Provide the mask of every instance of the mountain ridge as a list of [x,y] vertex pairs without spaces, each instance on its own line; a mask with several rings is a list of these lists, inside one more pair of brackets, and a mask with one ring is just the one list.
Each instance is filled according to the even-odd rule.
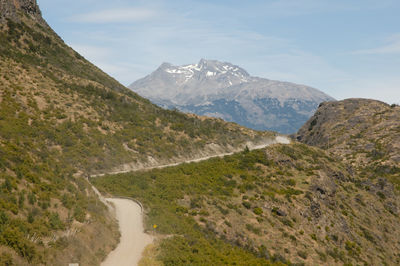
[[273,130],[283,133],[294,133],[312,115],[320,102],[334,100],[333,98],[316,89],[303,85],[266,79],[252,76],[244,69],[231,63],[202,59],[196,64],[191,64],[180,66],[175,66],[169,63],[164,63],[149,75],[132,83],[129,88],[164,108],[176,108],[184,112],[221,118],[227,121],[235,122],[244,126],[258,130]]

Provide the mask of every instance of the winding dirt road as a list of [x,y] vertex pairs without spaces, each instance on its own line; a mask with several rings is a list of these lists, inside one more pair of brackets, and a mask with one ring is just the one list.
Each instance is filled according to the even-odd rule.
[[[221,157],[234,154],[235,153],[239,151],[234,151],[236,152],[233,152],[218,154],[210,156],[193,159],[181,162],[173,163],[169,164],[152,166],[146,167],[139,167],[132,169],[123,170],[117,171],[113,171],[106,173],[91,175],[91,177],[98,177],[106,175],[110,175],[119,174],[137,171],[142,170],[149,170],[159,168],[159,169],[168,167],[172,166],[176,166],[185,163],[198,162],[210,159],[210,158]],[[261,149],[271,145],[274,144],[290,144],[290,139],[284,136],[278,136],[274,138],[276,139],[271,139],[271,140],[259,145],[253,145],[252,143],[248,143],[248,146],[249,150]]]
[[109,198],[108,197],[107,202],[111,203],[115,208],[116,217],[119,223],[120,231],[121,235],[120,242],[116,249],[112,251],[101,265],[104,266],[128,266],[137,265],[142,255],[142,253],[146,246],[152,242],[153,240],[151,236],[144,233],[144,229],[142,219],[142,208],[135,202],[129,199]]
[[[153,240],[151,236],[144,233],[142,208],[135,202],[129,199],[111,198],[104,199],[95,187],[92,187],[101,200],[107,204],[110,208],[114,208],[116,217],[119,223],[121,235],[120,242],[116,249],[112,251],[101,265],[104,266],[128,266],[137,265],[146,246],[152,242]],[[272,144],[280,143],[289,145],[290,141],[287,137],[279,136],[276,139],[262,145],[256,146],[249,146],[250,151],[251,150],[264,148]],[[186,163],[203,161],[215,157],[221,157],[232,154],[234,153],[227,153],[206,157],[184,162]],[[183,162],[171,164],[131,170],[130,171],[147,170],[158,168],[162,168],[179,165]],[[121,171],[117,172],[111,172],[107,174],[114,174],[123,173],[128,171]]]

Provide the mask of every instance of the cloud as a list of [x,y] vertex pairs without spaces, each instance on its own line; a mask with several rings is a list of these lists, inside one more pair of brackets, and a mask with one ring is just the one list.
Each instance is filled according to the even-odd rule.
[[390,104],[395,103],[400,105],[400,79],[398,78],[388,77],[384,79],[373,77],[369,78],[369,77],[360,78],[362,77],[355,77],[351,82],[347,82],[338,86],[337,89],[341,91],[341,95],[337,99],[342,99],[355,97],[359,97],[375,99],[383,101]]
[[[255,0],[250,3],[234,0],[229,5],[224,1],[174,1],[156,0],[152,1],[138,0],[133,6],[130,0],[119,0],[114,3],[103,0],[81,0],[76,10],[80,10],[73,15],[64,14],[70,19],[60,19],[69,27],[70,37],[65,41],[99,67],[126,85],[148,74],[155,69],[163,62],[170,62],[177,65],[195,63],[201,58],[232,62],[248,70],[252,75],[310,85],[320,89],[338,99],[361,96],[376,98],[389,102],[400,98],[398,93],[400,81],[392,79],[399,62],[394,55],[388,60],[388,55],[400,53],[400,35],[395,35],[378,43],[362,47],[358,50],[351,52],[353,48],[333,49],[328,46],[324,52],[314,48],[316,41],[320,41],[317,26],[314,40],[307,35],[292,34],[292,29],[301,33],[304,27],[303,20],[307,24],[313,19],[319,23],[321,16],[327,14],[328,24],[339,14],[352,14],[356,17],[385,7],[390,7],[394,0],[384,0],[374,3],[374,0],[361,0],[332,2],[328,0],[275,0],[271,1]],[[371,31],[369,35],[373,38],[382,34]],[[94,1],[98,11],[92,11]],[[393,30],[387,26],[385,32]],[[357,56],[370,54],[375,56]]]
[[348,82],[351,78],[346,72],[332,64],[323,57],[316,55],[312,53],[293,48],[289,50],[284,50],[278,53],[273,52],[271,53],[262,55],[258,60],[250,63],[247,68],[250,73],[263,77],[276,80],[287,81],[314,87],[324,91],[332,96],[337,97],[337,95],[334,89],[335,84]]
[[275,0],[273,1],[262,1],[259,9],[264,15],[268,15],[270,17],[288,17],[309,15],[316,14],[321,14],[352,11],[367,10],[377,10],[394,5],[393,0],[382,0],[377,2],[376,0],[362,0],[342,1],[320,0]]
[[96,61],[100,59],[104,59],[111,55],[111,48],[106,48],[97,46],[89,45],[85,45],[73,43],[69,45],[76,51],[87,58],[89,60],[94,60]]
[[400,54],[400,34],[396,34],[389,38],[386,44],[382,46],[374,48],[368,49],[363,49],[352,52],[352,54],[359,54],[374,55],[393,54]]
[[120,8],[116,9],[112,9],[104,10],[82,14],[71,17],[69,20],[73,22],[102,24],[107,23],[122,23],[142,21],[148,20],[157,16],[159,14],[155,10],[144,8]]

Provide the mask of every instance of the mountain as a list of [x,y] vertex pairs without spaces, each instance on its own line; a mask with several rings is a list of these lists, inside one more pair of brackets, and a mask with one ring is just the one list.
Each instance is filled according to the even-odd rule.
[[86,177],[126,165],[153,165],[241,149],[249,142],[257,143],[271,139],[274,134],[256,132],[215,118],[211,119],[159,108],[131,91],[93,65],[64,43],[42,18],[36,0],[1,0],[0,5],[0,245],[0,265],[65,265],[76,262],[82,265],[98,265],[118,242],[118,229],[115,220],[94,193]]
[[314,115],[298,132],[295,137],[301,142],[328,150],[348,164],[362,176],[372,178],[386,178],[393,182],[400,191],[400,107],[397,105],[389,105],[380,101],[365,99],[348,99],[343,101],[322,103]]
[[312,115],[321,102],[334,100],[333,98],[317,90],[307,86],[255,77],[250,76],[244,69],[234,65],[213,60],[206,60],[202,59],[199,63],[190,65],[174,66],[168,63],[164,63],[155,71],[149,75],[131,84],[129,88],[159,105],[166,108],[176,108],[184,112],[207,116],[216,117],[258,130],[271,130],[286,134],[296,132]]

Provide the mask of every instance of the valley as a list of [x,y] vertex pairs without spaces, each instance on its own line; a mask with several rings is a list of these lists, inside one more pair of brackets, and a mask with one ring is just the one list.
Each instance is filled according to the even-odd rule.
[[[387,202],[398,202],[398,193],[388,185],[381,186],[382,179],[371,183],[368,189],[361,185],[364,181],[347,170],[346,166],[322,151],[294,143],[286,146],[274,145],[263,150],[250,151],[197,163],[193,163],[160,169],[100,177],[92,180],[103,192],[140,199],[145,207],[147,230],[152,231],[152,224],[157,224],[157,233],[161,235],[157,250],[157,257],[164,263],[183,264],[187,263],[212,264],[220,260],[227,264],[240,262],[235,246],[243,248],[255,258],[269,259],[263,262],[255,259],[254,264],[283,263],[305,263],[309,264],[322,263],[332,264],[364,261],[369,264],[380,264],[382,259],[378,254],[391,250],[397,245],[398,231],[395,226],[398,221],[397,212],[385,216],[385,220],[380,220],[381,213],[391,213],[386,207]],[[384,260],[389,263],[389,258],[393,258],[392,264],[397,261],[397,253],[387,253]],[[376,191],[385,194],[385,200],[381,199]],[[392,234],[387,234],[382,228],[387,228]],[[392,248],[381,249],[386,244]],[[163,239],[162,235],[174,236]],[[374,202],[373,207],[366,202]],[[362,251],[369,249],[368,255]],[[229,248],[224,242],[233,245]],[[230,254],[229,259],[223,254]],[[223,249],[224,253],[216,252]]]
[[[324,93],[308,86],[250,76],[244,69],[229,63],[204,59],[196,64],[177,66],[162,64],[155,72],[131,85],[138,94],[118,82],[66,44],[44,20],[36,0],[1,0],[0,5],[0,265],[67,265],[71,263],[82,265],[191,265],[400,265],[400,109],[398,105],[358,98],[337,101]],[[290,137],[281,133],[293,133]]]
[[115,220],[84,178],[132,162],[149,166],[153,160],[166,164],[181,160],[229,152],[248,142],[258,143],[265,139],[274,138],[276,134],[269,132],[257,132],[217,119],[186,115],[177,111],[163,110],[129,90],[89,62],[65,44],[43,20],[35,1],[20,1],[1,1],[0,32],[0,175],[1,182],[0,213],[1,218],[0,241],[3,250],[0,254],[0,264],[11,262],[19,265],[40,264],[60,265],[77,261],[85,265],[98,265],[118,243],[118,228]]

